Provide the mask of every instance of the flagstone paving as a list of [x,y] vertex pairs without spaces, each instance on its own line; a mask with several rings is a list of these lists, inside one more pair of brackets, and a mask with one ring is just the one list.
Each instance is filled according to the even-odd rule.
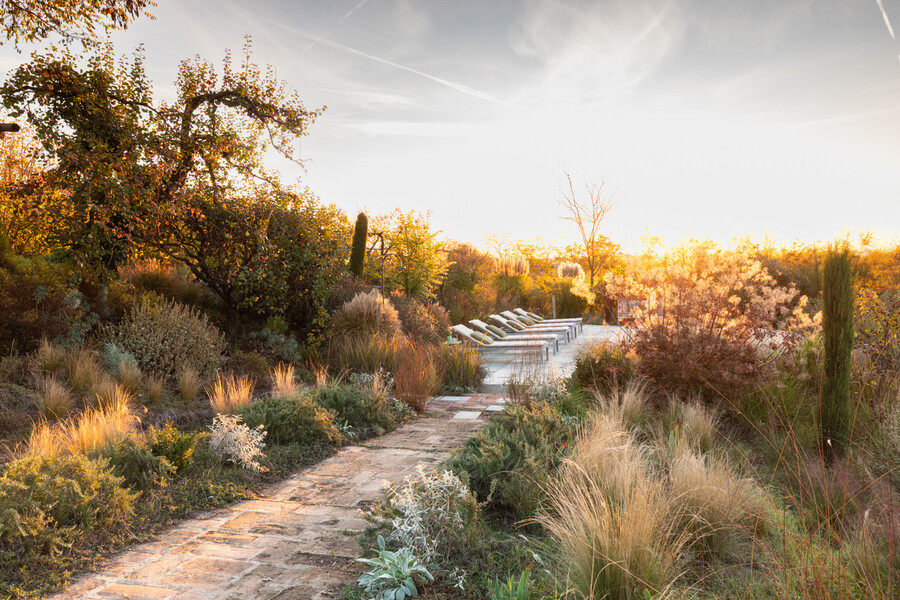
[[101,572],[86,575],[74,581],[66,590],[49,597],[54,600],[67,600],[75,598],[149,600],[320,600],[341,598],[346,584],[354,582],[360,570],[355,560],[362,551],[350,533],[362,531],[368,524],[362,517],[362,509],[383,496],[383,480],[396,482],[415,472],[418,465],[432,465],[439,462],[487,422],[485,418],[504,403],[498,395],[476,394],[467,396],[435,398],[429,402],[427,415],[385,436],[343,448],[338,454],[273,486],[258,499],[249,500],[187,520],[112,558]]

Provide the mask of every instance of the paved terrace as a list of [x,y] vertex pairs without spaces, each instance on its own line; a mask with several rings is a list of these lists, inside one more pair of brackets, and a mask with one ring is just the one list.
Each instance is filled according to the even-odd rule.
[[486,363],[488,374],[481,388],[482,392],[505,393],[506,384],[512,376],[524,372],[541,376],[568,377],[574,368],[575,357],[579,349],[586,345],[600,341],[608,341],[613,342],[621,340],[625,334],[624,328],[617,326],[593,325],[584,324],[582,333],[568,344],[561,342],[557,355],[551,352],[550,360],[538,365],[533,359],[524,361],[514,353],[490,356],[490,362]]

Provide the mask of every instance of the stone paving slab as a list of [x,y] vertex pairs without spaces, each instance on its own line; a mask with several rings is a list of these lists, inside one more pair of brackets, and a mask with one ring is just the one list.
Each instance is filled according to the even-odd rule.
[[[319,600],[341,598],[345,584],[354,582],[360,570],[355,560],[362,550],[348,532],[360,532],[369,524],[363,519],[362,508],[383,497],[383,481],[398,482],[415,471],[418,466],[438,463],[486,423],[483,411],[501,402],[497,395],[480,394],[431,400],[427,415],[391,433],[358,445],[348,446],[326,460],[271,487],[260,499],[247,500],[185,520],[147,541],[111,558],[101,572],[79,577],[62,592],[49,597],[53,600],[88,599],[173,600]],[[452,419],[466,412],[469,419]]]

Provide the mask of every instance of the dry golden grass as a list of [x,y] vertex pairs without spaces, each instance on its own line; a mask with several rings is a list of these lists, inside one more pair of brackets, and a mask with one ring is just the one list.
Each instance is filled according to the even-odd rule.
[[196,400],[202,388],[202,381],[198,372],[191,367],[186,367],[179,373],[178,380],[178,388],[181,398],[188,404],[193,404]]
[[641,452],[617,415],[607,414],[598,417],[580,436],[572,459],[564,461],[555,480],[549,487],[549,507],[538,519],[556,541],[569,569],[569,577],[579,592],[589,599],[629,600],[639,598],[645,589],[656,595],[668,591],[679,576],[678,558],[686,541],[674,528],[669,516],[669,503],[664,489],[652,475]]
[[50,376],[46,376],[39,381],[38,388],[38,394],[36,404],[38,408],[45,417],[54,419],[58,419],[63,417],[73,408],[74,402],[71,392],[65,384],[59,381],[56,377]]
[[68,356],[67,365],[68,377],[70,385],[74,392],[81,394],[89,394],[98,384],[104,377],[103,372],[95,352],[85,349],[81,349]]
[[66,364],[66,352],[56,346],[46,338],[42,338],[39,346],[35,353],[34,360],[35,369],[39,372],[60,376],[64,376]]
[[689,545],[705,560],[713,558],[722,559],[738,555],[740,542],[765,531],[770,523],[768,498],[753,480],[739,477],[723,458],[713,454],[697,454],[683,443],[678,449],[669,466],[670,500],[674,520],[690,541]]
[[90,399],[95,406],[105,406],[113,404],[118,400],[118,396],[123,389],[114,381],[110,379],[104,378],[95,382],[89,393]]
[[60,424],[63,445],[69,453],[88,452],[116,443],[141,421],[131,412],[131,404],[133,397],[122,388],[118,388],[114,396],[96,408],[88,409],[76,420],[69,420]]
[[132,396],[120,388],[120,392],[111,403],[95,408],[86,409],[78,418],[71,418],[53,425],[43,421],[36,423],[33,428],[25,447],[25,453],[54,457],[64,453],[87,453],[118,442],[141,421],[132,413],[131,406]]
[[295,369],[293,364],[289,364],[279,363],[274,369],[270,370],[270,376],[272,384],[272,395],[278,397],[287,397],[295,394],[297,390],[297,385],[295,379]]
[[142,374],[139,368],[136,364],[129,362],[124,362],[118,366],[117,382],[134,395],[140,391],[142,384]]
[[236,414],[240,409],[249,405],[252,398],[254,383],[251,378],[244,376],[236,378],[233,374],[225,377],[218,374],[213,384],[206,389],[212,409],[217,414]]
[[144,395],[148,404],[155,404],[161,399],[165,388],[165,383],[162,377],[151,375],[146,377],[144,385]]

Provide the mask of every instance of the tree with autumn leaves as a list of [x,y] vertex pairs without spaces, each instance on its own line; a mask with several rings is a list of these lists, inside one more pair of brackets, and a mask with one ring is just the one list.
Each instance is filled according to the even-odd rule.
[[[249,40],[238,62],[228,52],[220,67],[199,58],[182,61],[176,83],[177,95],[173,101],[156,101],[139,50],[130,59],[117,58],[111,45],[85,41],[86,51],[78,56],[69,48],[32,54],[32,60],[14,70],[0,89],[0,99],[14,118],[26,117],[52,165],[27,189],[4,190],[6,194],[40,197],[47,237],[55,247],[64,248],[83,267],[110,274],[138,253],[156,253],[182,264],[211,289],[228,309],[249,308],[269,314],[286,311],[287,297],[324,286],[319,272],[337,272],[331,263],[341,262],[350,226],[337,208],[321,206],[308,191],[287,186],[263,165],[266,153],[273,151],[293,161],[293,144],[324,109],[307,110],[297,94],[276,78],[273,68],[263,69],[253,62]],[[314,320],[324,320],[324,305],[300,310]],[[288,256],[305,261],[303,268],[283,264]]]

